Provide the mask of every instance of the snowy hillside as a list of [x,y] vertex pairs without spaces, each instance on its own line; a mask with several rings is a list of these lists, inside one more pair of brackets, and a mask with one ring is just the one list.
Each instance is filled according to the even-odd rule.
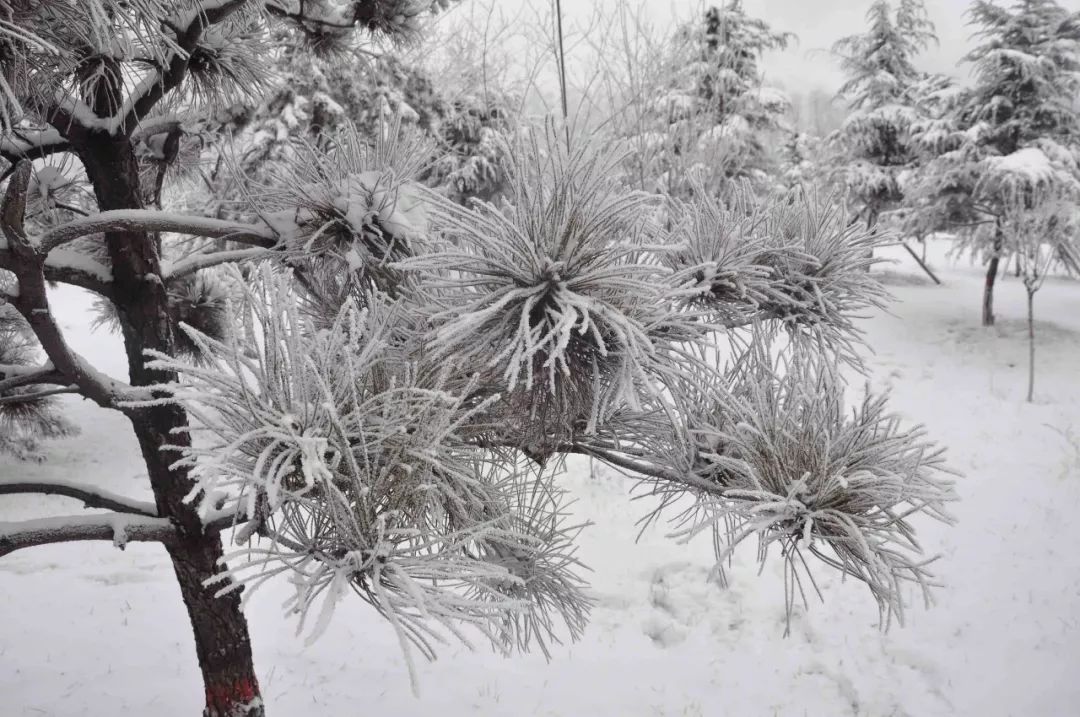
[[[905,626],[879,633],[876,608],[864,589],[817,570],[825,602],[797,612],[785,639],[782,577],[778,560],[757,577],[749,543],[736,560],[727,591],[707,580],[711,554],[707,539],[682,547],[650,529],[635,546],[636,518],[647,511],[626,497],[631,482],[604,469],[591,477],[587,461],[576,461],[565,481],[579,500],[574,510],[596,523],[581,536],[581,556],[588,565],[596,607],[584,641],[557,649],[550,664],[535,655],[502,660],[480,643],[476,652],[449,645],[436,663],[419,665],[422,694],[414,698],[395,637],[386,623],[357,601],[344,601],[329,631],[308,649],[278,617],[289,587],[284,580],[255,595],[248,607],[260,680],[271,715],[628,715],[980,715],[1077,715],[1080,694],[1080,461],[1080,283],[1051,279],[1037,298],[1040,316],[1036,402],[1027,404],[1023,288],[1011,276],[1000,283],[997,328],[979,327],[980,268],[945,260],[946,243],[937,242],[930,254],[946,285],[932,286],[901,253],[882,276],[897,299],[890,311],[866,319],[874,388],[892,388],[893,406],[949,448],[950,465],[961,473],[956,527],[919,522],[920,537],[930,551],[944,554],[936,572],[946,583],[929,612],[916,605]],[[193,715],[202,708],[191,630],[162,548],[133,543],[122,552],[104,543],[82,543],[22,550],[0,562],[0,692],[2,717],[41,715]],[[0,474],[79,479],[134,497],[151,498],[125,417],[68,397],[71,417],[84,429],[80,437],[50,444],[48,462],[34,465],[0,457]],[[88,296],[66,287],[55,294],[63,327],[86,358],[119,377],[125,373],[116,337],[85,333]],[[81,510],[74,501],[19,496],[0,503],[0,521]]]

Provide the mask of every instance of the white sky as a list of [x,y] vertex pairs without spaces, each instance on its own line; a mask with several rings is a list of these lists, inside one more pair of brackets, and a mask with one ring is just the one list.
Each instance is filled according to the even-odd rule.
[[[873,0],[743,0],[747,12],[768,21],[777,30],[793,32],[800,38],[797,45],[782,53],[772,53],[765,63],[768,82],[803,92],[817,88],[833,91],[841,81],[835,62],[827,53],[829,46],[840,37],[862,31],[866,27],[865,13]],[[928,49],[919,60],[923,69],[966,77],[967,69],[958,62],[970,47],[971,28],[966,26],[966,12],[971,0],[926,0],[926,6],[940,38],[940,45]],[[695,10],[723,0],[707,3],[700,0],[628,0],[632,7],[642,7],[658,26],[664,27],[675,18],[684,19],[693,16]],[[561,0],[569,24],[582,21],[594,12],[600,3],[610,7],[612,0]],[[529,2],[534,7],[552,6],[555,0],[501,0],[500,6],[509,14]],[[1059,0],[1060,4],[1070,10],[1080,10],[1080,0]]]

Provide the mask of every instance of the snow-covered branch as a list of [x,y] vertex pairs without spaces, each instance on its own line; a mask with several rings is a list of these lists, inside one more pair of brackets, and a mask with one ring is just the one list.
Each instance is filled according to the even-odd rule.
[[2,479],[0,483],[0,495],[28,494],[57,495],[76,499],[82,501],[85,507],[109,510],[120,513],[150,517],[160,517],[156,508],[152,503],[133,500],[96,487],[75,482],[59,480],[10,480]]
[[44,384],[57,385],[67,385],[67,382],[61,373],[57,371],[50,365],[37,368],[15,365],[0,364],[0,394],[23,386]]
[[54,517],[17,522],[0,522],[0,558],[17,550],[44,545],[77,541],[112,541],[116,547],[124,548],[128,542],[150,542],[169,543],[177,537],[176,527],[166,518],[116,513],[99,515]]
[[268,249],[256,248],[232,250],[210,252],[200,252],[173,263],[164,263],[162,271],[163,279],[167,280],[184,277],[201,270],[228,263],[237,263],[259,259],[268,253]]
[[219,239],[249,244],[268,249],[274,247],[278,241],[277,235],[268,227],[225,220],[142,209],[122,209],[103,212],[85,217],[80,217],[47,231],[40,239],[39,250],[43,255],[47,255],[59,246],[84,236],[106,232],[121,232],[125,231],[144,232],[163,231]]
[[[46,281],[67,284],[86,289],[108,298],[112,292],[112,271],[91,257],[75,251],[57,250],[47,257],[42,267]],[[16,260],[5,239],[0,235],[0,268],[14,272]]]
[[70,146],[66,139],[54,128],[47,129],[15,129],[0,139],[0,155],[13,165],[21,159],[40,159],[55,153],[70,151]]
[[82,394],[104,407],[115,408],[122,399],[133,397],[132,387],[103,375],[91,366],[68,345],[58,324],[52,314],[47,294],[44,255],[36,249],[27,237],[23,226],[26,204],[26,196],[31,174],[31,163],[23,159],[9,181],[0,211],[0,228],[6,240],[11,261],[10,271],[14,272],[18,285],[18,294],[9,299],[12,304],[26,320],[56,370],[79,388]]

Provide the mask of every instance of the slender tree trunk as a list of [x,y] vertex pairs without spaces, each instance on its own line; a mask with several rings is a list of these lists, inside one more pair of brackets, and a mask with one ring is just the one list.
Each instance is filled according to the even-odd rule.
[[995,284],[999,269],[1001,253],[1004,245],[1004,234],[999,219],[997,222],[993,244],[993,253],[988,266],[984,287],[982,307],[982,326],[992,326],[996,322],[993,310],[993,300]]
[[[203,678],[206,698],[204,717],[262,717],[264,711],[252,659],[250,637],[238,594],[215,599],[213,589],[204,588],[204,582],[221,571],[222,546],[218,536],[206,536],[193,505],[183,500],[194,485],[186,470],[170,467],[176,454],[160,450],[165,444],[184,445],[189,439],[185,432],[176,432],[189,424],[185,411],[175,406],[157,406],[135,413],[132,420],[160,514],[173,520],[181,533],[182,541],[168,550],[193,630],[197,657]],[[114,232],[104,235],[112,267],[115,302],[125,342],[131,383],[139,387],[174,380],[174,375],[147,368],[144,352],[149,349],[172,353],[176,327],[169,308],[167,288],[161,280],[159,236],[140,232]],[[128,138],[91,135],[79,150],[101,210],[141,208],[143,204],[135,153]]]
[[[867,222],[867,230],[872,232],[873,234],[877,234],[877,225],[879,217],[879,211],[875,208],[868,209]],[[872,259],[874,255],[872,248],[866,250],[865,258]],[[869,272],[871,268],[871,265],[868,261],[865,271]]]
[[1027,292],[1028,337],[1029,339],[1029,375],[1027,401],[1033,403],[1033,396],[1035,376],[1035,340],[1034,317],[1034,310],[1033,305],[1035,292],[1029,288]]

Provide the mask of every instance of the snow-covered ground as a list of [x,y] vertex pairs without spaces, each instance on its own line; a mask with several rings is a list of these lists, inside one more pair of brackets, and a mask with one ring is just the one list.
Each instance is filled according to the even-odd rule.
[[[873,601],[862,587],[817,571],[826,601],[796,612],[790,637],[784,638],[783,588],[778,562],[758,577],[749,553],[736,560],[727,591],[706,580],[712,555],[706,541],[681,547],[652,530],[635,545],[635,520],[645,509],[627,498],[628,480],[606,472],[592,478],[582,462],[565,478],[579,499],[576,509],[596,523],[580,539],[597,603],[585,640],[556,650],[550,664],[537,655],[503,659],[485,649],[446,648],[437,663],[419,664],[422,694],[415,698],[392,631],[358,601],[341,605],[329,632],[307,649],[278,609],[289,588],[283,583],[255,595],[249,606],[258,669],[271,715],[687,715],[1080,715],[1080,330],[1080,284],[1051,279],[1038,297],[1039,332],[1037,401],[1027,405],[1023,290],[1017,279],[1005,278],[998,295],[998,328],[979,327],[980,268],[946,261],[941,241],[930,252],[946,286],[930,285],[900,252],[884,277],[897,298],[890,315],[878,314],[863,323],[874,348],[872,386],[892,389],[894,410],[925,425],[950,451],[951,466],[962,472],[957,526],[919,525],[926,548],[944,555],[937,572],[946,583],[931,610],[911,609],[906,625],[881,634]],[[135,544],[122,552],[103,542],[23,550],[0,561],[0,715],[196,715],[203,704],[188,623],[163,550]],[[71,415],[84,427],[81,437],[52,444],[48,462],[38,465],[0,459],[0,474],[79,478],[134,497],[149,497],[125,418],[71,400]],[[105,370],[122,376],[125,370],[114,337],[85,333],[85,296],[63,290],[56,294],[73,344]],[[82,510],[66,499],[4,497],[0,502],[0,521]]]

